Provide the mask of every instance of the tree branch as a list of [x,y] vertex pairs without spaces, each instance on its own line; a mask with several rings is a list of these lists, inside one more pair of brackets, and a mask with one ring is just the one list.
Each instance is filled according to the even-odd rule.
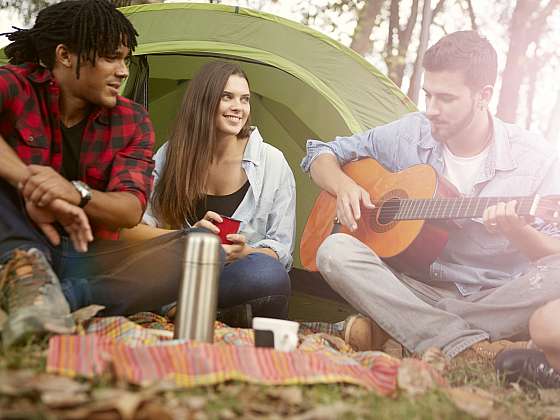
[[476,17],[474,11],[473,5],[472,4],[472,0],[466,0],[467,6],[467,11],[468,11],[471,23],[471,28],[476,31],[478,30],[478,26],[476,23]]

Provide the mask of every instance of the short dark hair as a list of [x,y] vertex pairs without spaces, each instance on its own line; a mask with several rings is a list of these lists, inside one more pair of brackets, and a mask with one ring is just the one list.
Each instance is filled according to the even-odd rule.
[[55,52],[57,45],[62,44],[66,45],[70,51],[78,55],[77,77],[79,77],[79,70],[81,61],[88,61],[95,65],[96,56],[109,56],[115,53],[121,44],[133,51],[137,44],[136,38],[138,34],[129,20],[107,0],[67,0],[47,7],[39,12],[33,27],[29,29],[17,29],[13,32],[4,34],[12,42],[5,48],[5,52],[11,64],[21,64],[25,62],[41,63],[51,70],[55,63]]
[[494,85],[497,75],[497,52],[487,39],[483,37],[475,31],[458,31],[445,36],[427,50],[423,59],[423,65],[425,70],[433,72],[444,71],[461,71],[465,78],[465,82],[471,89],[476,90],[488,85]]

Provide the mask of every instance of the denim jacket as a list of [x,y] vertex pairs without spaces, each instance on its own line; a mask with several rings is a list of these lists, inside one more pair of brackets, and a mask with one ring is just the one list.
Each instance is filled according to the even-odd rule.
[[[473,196],[523,196],[560,194],[560,170],[558,152],[540,136],[493,117],[494,133],[487,159],[478,174]],[[453,282],[464,296],[483,289],[500,286],[509,280],[527,272],[530,267],[530,260],[510,243],[504,235],[488,233],[480,219],[459,220],[459,228],[449,230],[449,240],[441,255],[430,267],[429,278],[419,279],[430,283]],[[313,140],[307,141],[307,154],[301,164],[304,171],[309,171],[312,162],[320,153],[332,153],[341,165],[351,161],[367,157],[374,158],[391,171],[399,171],[417,164],[430,164],[441,177],[444,171],[442,145],[432,137],[430,123],[423,113],[411,113],[394,122],[348,137],[338,137],[329,143]],[[547,234],[560,237],[560,229],[536,218],[532,226]]]
[[[248,245],[257,248],[270,248],[276,252],[280,261],[288,270],[291,266],[294,246],[295,224],[295,206],[296,200],[295,181],[291,170],[281,151],[264,142],[257,128],[253,128],[242,159],[242,167],[246,173],[250,186],[244,198],[234,213],[232,217],[241,221],[239,233],[245,235]],[[154,188],[163,169],[166,157],[167,142],[155,153]],[[153,213],[149,204],[142,221],[145,224],[157,227],[163,226]],[[185,227],[189,226],[185,220]]]

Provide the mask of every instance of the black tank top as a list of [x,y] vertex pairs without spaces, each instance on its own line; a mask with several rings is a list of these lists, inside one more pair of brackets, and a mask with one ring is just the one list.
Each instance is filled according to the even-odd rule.
[[196,208],[196,220],[189,220],[189,224],[193,224],[202,219],[207,211],[212,211],[224,216],[231,217],[242,201],[248,191],[250,184],[248,180],[239,190],[231,194],[225,195],[206,195],[206,197],[198,202]]

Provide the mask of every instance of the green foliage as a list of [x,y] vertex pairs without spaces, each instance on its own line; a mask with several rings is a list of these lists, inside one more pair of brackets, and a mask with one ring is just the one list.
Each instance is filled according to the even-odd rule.
[[[16,10],[23,19],[27,26],[35,17],[40,10],[51,4],[59,2],[61,0],[0,0],[0,9],[11,9]],[[118,7],[128,6],[134,4],[152,3],[156,1],[144,0],[109,0]]]
[[10,9],[17,10],[22,18],[23,18],[25,23],[29,24],[30,22],[40,10],[44,8],[50,4],[56,2],[52,0],[0,0],[0,9]]

